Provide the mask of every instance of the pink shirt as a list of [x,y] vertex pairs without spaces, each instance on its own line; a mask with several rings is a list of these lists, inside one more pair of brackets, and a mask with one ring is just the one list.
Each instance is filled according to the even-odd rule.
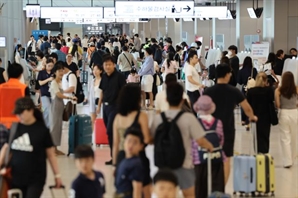
[[162,66],[163,67],[165,68],[165,74],[171,73],[175,73],[175,69],[177,68],[176,61],[172,61],[171,60],[170,65],[168,68],[167,60],[165,60]]
[[127,79],[127,83],[135,83],[139,82],[139,77],[136,73],[134,76],[131,74],[130,73]]

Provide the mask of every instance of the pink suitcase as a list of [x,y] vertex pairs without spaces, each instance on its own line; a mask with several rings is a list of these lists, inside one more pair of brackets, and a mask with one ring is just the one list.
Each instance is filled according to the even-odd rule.
[[109,144],[108,139],[107,133],[106,132],[106,128],[104,122],[102,118],[97,118],[95,121],[95,144],[98,146],[103,145],[107,145]]

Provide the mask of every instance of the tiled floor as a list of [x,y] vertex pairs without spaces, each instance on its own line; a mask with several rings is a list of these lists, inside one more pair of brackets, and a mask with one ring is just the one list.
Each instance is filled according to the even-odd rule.
[[[294,166],[290,169],[284,169],[282,166],[281,150],[279,142],[279,134],[278,127],[272,127],[270,152],[273,156],[275,160],[275,167],[276,187],[275,198],[298,198],[298,166],[297,159]],[[112,167],[103,165],[105,161],[110,160],[108,147],[104,147],[102,148],[96,148],[96,162],[94,168],[103,172],[105,176],[107,189],[107,193],[105,198],[113,198],[112,194],[114,189],[113,184],[113,172]],[[72,180],[76,177],[78,173],[75,167],[73,157],[61,156],[63,157],[58,157],[59,166],[63,181],[66,186],[68,191]],[[243,127],[240,126],[239,110],[235,110],[235,115],[237,130],[235,145],[235,152],[244,153],[249,153],[249,140],[250,136],[248,132],[245,131]],[[52,173],[50,167],[48,167],[48,174],[47,183],[44,191],[43,198],[50,198],[51,196],[48,186],[54,184],[53,174]],[[65,152],[67,152],[67,123],[65,123],[65,129],[63,132],[63,145],[61,149]],[[232,194],[233,192],[233,176],[232,174],[226,187],[226,192]],[[153,146],[148,146],[146,151],[149,158],[153,159]],[[61,191],[55,190],[56,198],[60,198],[64,197]],[[153,166],[152,159],[151,161],[151,174],[153,175],[157,169]],[[79,111],[83,113],[88,111],[87,108],[80,107]],[[148,113],[151,121],[154,113],[154,112],[152,111]]]

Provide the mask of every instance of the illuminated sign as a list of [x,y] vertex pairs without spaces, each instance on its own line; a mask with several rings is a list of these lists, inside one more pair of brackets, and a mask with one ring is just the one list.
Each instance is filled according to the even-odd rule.
[[207,6],[203,7],[195,7],[194,10],[194,18],[226,18],[227,16],[227,7],[225,6]]
[[39,4],[32,5],[28,4],[26,6],[26,17],[29,18],[39,18],[41,14],[41,8]]

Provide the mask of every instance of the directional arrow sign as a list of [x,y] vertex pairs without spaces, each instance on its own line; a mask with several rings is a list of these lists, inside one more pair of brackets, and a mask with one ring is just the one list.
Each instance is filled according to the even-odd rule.
[[191,9],[188,5],[185,9],[184,7],[183,10],[187,10],[188,13]]
[[192,17],[194,12],[194,1],[141,1],[143,2],[138,4],[134,1],[116,1],[115,4],[116,16],[137,16],[140,18],[158,18],[171,17],[175,18],[188,17]]

